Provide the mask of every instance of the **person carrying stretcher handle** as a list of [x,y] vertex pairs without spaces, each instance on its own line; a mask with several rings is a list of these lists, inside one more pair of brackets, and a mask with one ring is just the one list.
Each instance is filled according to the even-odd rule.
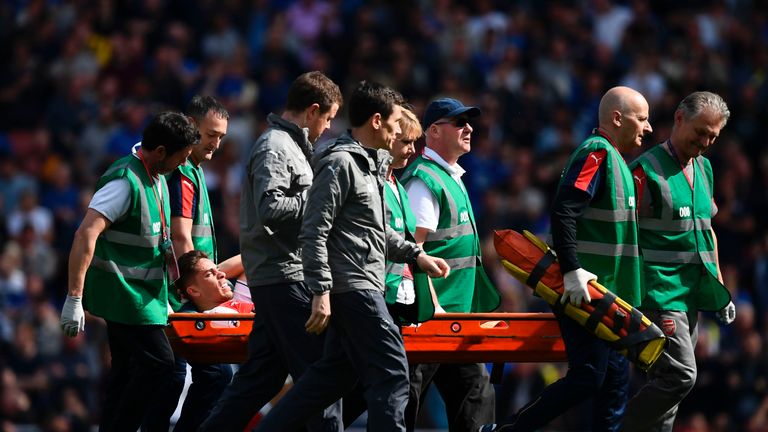
[[599,126],[572,154],[563,172],[552,208],[552,236],[560,267],[564,277],[564,291],[561,300],[551,307],[558,320],[568,356],[569,367],[566,376],[549,386],[535,399],[502,424],[480,427],[480,432],[503,431],[528,431],[537,430],[586,399],[592,398],[591,431],[615,431],[620,429],[628,394],[628,360],[575,321],[564,315],[562,304],[568,302],[575,304],[591,300],[587,285],[592,280],[596,280],[631,305],[636,306],[641,302],[640,263],[637,241],[638,233],[635,210],[634,184],[626,163],[620,153],[642,145],[642,136],[651,132],[648,103],[640,93],[628,87],[614,87],[606,92],[599,105]]

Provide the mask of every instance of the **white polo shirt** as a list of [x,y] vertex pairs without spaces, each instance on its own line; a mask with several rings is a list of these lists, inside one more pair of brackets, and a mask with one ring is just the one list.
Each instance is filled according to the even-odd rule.
[[[416,227],[425,228],[432,232],[437,229],[440,213],[439,202],[428,187],[421,179],[415,177],[407,184],[406,189],[412,209],[416,219]],[[463,184],[461,178],[466,171],[458,164],[449,165],[441,156],[429,147],[425,147],[423,156],[435,162],[445,169],[461,188],[466,192]]]

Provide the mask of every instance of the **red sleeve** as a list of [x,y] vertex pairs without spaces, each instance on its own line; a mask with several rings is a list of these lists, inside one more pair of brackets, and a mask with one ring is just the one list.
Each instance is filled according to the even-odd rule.
[[193,182],[188,177],[184,175],[177,169],[172,174],[168,182],[169,195],[171,212],[171,216],[176,217],[181,217],[190,219],[194,219],[196,207],[196,190]]
[[636,208],[639,209],[640,207],[644,192],[646,181],[646,175],[641,165],[638,164],[633,170],[632,173],[635,185],[636,193]]
[[192,182],[188,177],[182,175],[180,180],[181,192],[181,212],[180,216],[186,218],[192,219],[193,215],[195,192],[194,184]]
[[229,307],[231,307],[237,310],[239,314],[240,313],[252,313],[254,309],[254,307],[253,303],[234,300],[232,300],[232,302]]
[[573,184],[576,188],[586,192],[590,186],[594,177],[605,158],[607,153],[606,150],[601,149],[588,154],[576,179]]

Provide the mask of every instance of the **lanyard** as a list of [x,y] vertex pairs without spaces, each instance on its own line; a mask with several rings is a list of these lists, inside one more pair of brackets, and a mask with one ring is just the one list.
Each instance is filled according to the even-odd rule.
[[158,210],[160,214],[162,224],[161,227],[161,232],[163,240],[167,239],[165,218],[162,201],[156,189],[155,184],[154,177],[150,173],[147,166],[143,156],[143,149],[139,149],[138,155],[145,169],[150,180],[153,192],[158,206]]
[[[686,165],[683,165],[669,139],[666,142],[668,150],[669,150],[673,158],[680,166],[686,179],[693,190],[693,181],[688,175],[686,171]],[[695,175],[695,165],[691,171],[692,175]]]

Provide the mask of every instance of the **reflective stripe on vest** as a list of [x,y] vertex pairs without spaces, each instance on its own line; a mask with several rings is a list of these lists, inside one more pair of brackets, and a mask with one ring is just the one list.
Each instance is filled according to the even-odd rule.
[[165,277],[165,273],[163,268],[142,268],[122,266],[110,260],[104,260],[94,255],[90,266],[112,273],[122,276],[123,278],[127,278],[145,280],[163,280]]
[[108,229],[102,233],[103,237],[110,242],[130,246],[155,248],[159,246],[161,241],[161,234],[149,236],[145,236],[132,234]]
[[591,220],[607,222],[622,222],[635,221],[636,219],[635,209],[624,209],[610,210],[588,207],[584,212],[582,217]]
[[633,245],[617,244],[613,244],[580,240],[577,240],[577,249],[579,253],[584,253],[605,256],[614,256],[639,257],[638,248]]
[[714,251],[703,251],[699,252],[681,251],[671,251],[647,249],[643,248],[643,258],[650,262],[661,262],[679,264],[691,264],[714,263],[716,262],[716,255]]
[[471,256],[473,257],[451,258],[445,258],[446,263],[450,266],[452,272],[453,271],[469,268],[475,268],[477,263],[477,257]]
[[446,240],[455,238],[467,235],[474,235],[474,230],[471,224],[463,224],[447,228],[440,229],[436,229],[434,232],[429,234],[429,240]]
[[212,226],[208,225],[192,225],[191,235],[195,237],[213,237],[213,230]]
[[683,232],[691,231],[695,229],[703,231],[710,230],[712,227],[710,219],[691,219],[661,220],[659,219],[640,217],[640,223],[643,229],[658,231]]

